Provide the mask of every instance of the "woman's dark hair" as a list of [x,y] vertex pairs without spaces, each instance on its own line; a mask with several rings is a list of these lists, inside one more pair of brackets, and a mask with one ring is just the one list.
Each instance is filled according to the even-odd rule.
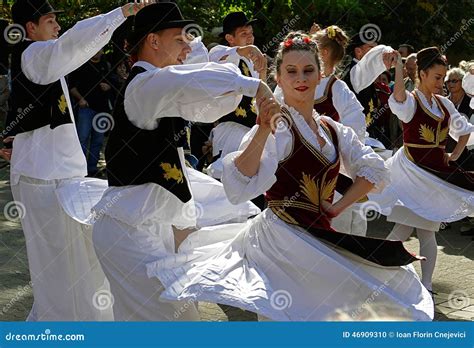
[[316,42],[309,35],[299,31],[297,32],[292,32],[288,33],[283,42],[281,42],[275,56],[274,61],[273,67],[274,73],[280,73],[280,67],[282,63],[284,54],[293,51],[306,51],[310,52],[314,54],[317,66],[319,71],[321,66],[319,57],[318,48]]
[[330,50],[330,58],[332,63],[336,65],[342,60],[345,55],[345,50],[348,45],[350,39],[347,35],[342,29],[335,25],[331,25],[325,29],[317,31],[313,36],[316,40],[320,49],[324,48]]
[[446,59],[442,55],[440,51],[437,47],[429,47],[423,49],[418,52],[416,56],[417,61],[417,70],[418,78],[421,79],[420,71],[424,71],[426,72],[431,68],[436,65],[441,65],[447,67],[448,65]]

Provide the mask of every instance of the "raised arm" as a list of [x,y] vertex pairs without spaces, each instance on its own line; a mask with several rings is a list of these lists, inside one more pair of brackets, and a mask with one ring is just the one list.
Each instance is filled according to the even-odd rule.
[[212,63],[171,66],[161,69],[156,68],[137,75],[130,83],[125,92],[125,110],[130,121],[140,128],[147,129],[156,129],[158,119],[165,117],[180,117],[190,121],[194,121],[210,123],[235,110],[243,95],[255,97],[260,83],[259,79],[243,76],[237,67],[232,64],[220,64]]
[[24,73],[32,82],[45,85],[56,81],[75,70],[85,63],[107,44],[111,38],[113,33],[121,24],[125,22],[126,17],[136,14],[140,9],[148,4],[148,2],[139,3],[129,3],[106,14],[100,15],[80,21],[62,35],[57,40],[38,41],[31,44],[22,54],[22,69]]

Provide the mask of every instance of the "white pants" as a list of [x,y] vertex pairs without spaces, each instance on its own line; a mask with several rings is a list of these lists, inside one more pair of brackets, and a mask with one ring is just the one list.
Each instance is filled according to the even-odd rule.
[[26,242],[28,260],[34,298],[34,303],[28,319],[34,321],[83,321],[112,320],[111,308],[106,308],[97,303],[100,294],[108,289],[108,285],[99,264],[92,245],[92,231],[90,226],[79,223],[66,214],[58,200],[55,191],[59,184],[68,180],[43,180],[28,178],[22,176],[17,184],[11,186],[14,199],[24,212],[21,222]]
[[149,278],[147,274],[146,265],[169,253],[174,253],[174,241],[171,226],[156,225],[152,224],[148,226],[139,228],[128,225],[106,215],[102,215],[94,224],[93,231],[94,246],[103,269],[110,283],[110,287],[114,302],[113,308],[115,321],[196,321],[200,319],[196,304],[192,301],[172,302],[161,301],[159,297],[164,289],[160,281],[155,277]]

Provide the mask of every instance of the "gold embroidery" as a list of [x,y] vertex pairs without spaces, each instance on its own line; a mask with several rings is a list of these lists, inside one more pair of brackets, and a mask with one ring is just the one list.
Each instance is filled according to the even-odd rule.
[[248,67],[243,61],[242,63],[242,67],[243,73],[244,75],[250,77],[251,75]]
[[443,129],[439,132],[439,143],[444,142],[442,141],[446,140],[449,130],[449,126]]
[[247,116],[246,110],[239,106],[235,111],[235,115],[238,117],[241,117],[246,118]]
[[337,175],[336,177],[329,181],[324,183],[322,187],[321,194],[321,199],[326,201],[330,201],[329,200],[333,193],[335,189],[337,180]]
[[64,94],[59,98],[58,103],[58,107],[61,113],[64,114],[66,113],[67,105],[67,103]]
[[308,201],[312,203],[316,206],[319,207],[319,185],[310,176],[303,173],[303,177],[300,181],[301,185],[300,186],[302,192],[306,197]]
[[369,112],[366,116],[365,121],[366,121],[366,125],[367,127],[371,125],[374,121],[373,116],[372,118],[372,113],[374,110],[374,103],[372,99],[369,102]]
[[172,167],[170,163],[161,163],[160,166],[164,171],[164,178],[167,180],[172,179],[177,181],[177,183],[183,183],[183,174],[181,170],[177,168],[175,163]]
[[433,129],[426,125],[422,124],[421,126],[420,124],[419,134],[421,138],[422,139],[427,142],[431,143],[435,143],[435,136],[434,129]]
[[255,114],[257,114],[256,105],[255,98],[253,98],[251,102],[251,111]]
[[274,213],[282,220],[285,222],[296,225],[298,225],[298,222],[289,214],[283,209],[281,208],[271,208]]

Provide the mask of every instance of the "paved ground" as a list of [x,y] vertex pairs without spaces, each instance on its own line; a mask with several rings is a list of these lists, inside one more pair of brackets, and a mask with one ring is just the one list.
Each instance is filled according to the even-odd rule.
[[[434,276],[434,290],[438,293],[435,297],[436,307],[436,313],[435,320],[441,321],[462,320],[469,320],[474,321],[474,243],[471,237],[461,236],[459,232],[460,223],[455,223],[449,229],[442,232],[437,235],[439,247],[438,261]],[[6,205],[12,201],[8,179],[8,168],[0,169],[0,321],[25,320],[32,303],[32,298],[24,240],[19,222],[9,221],[5,219],[3,212]],[[207,303],[200,303],[199,306],[203,321],[243,321],[256,320],[255,314],[235,308]],[[369,223],[369,235],[385,237],[391,229],[392,225],[381,218]],[[407,249],[414,252],[418,252],[418,240],[413,236],[406,244]],[[420,271],[419,265],[415,264],[416,270]]]

